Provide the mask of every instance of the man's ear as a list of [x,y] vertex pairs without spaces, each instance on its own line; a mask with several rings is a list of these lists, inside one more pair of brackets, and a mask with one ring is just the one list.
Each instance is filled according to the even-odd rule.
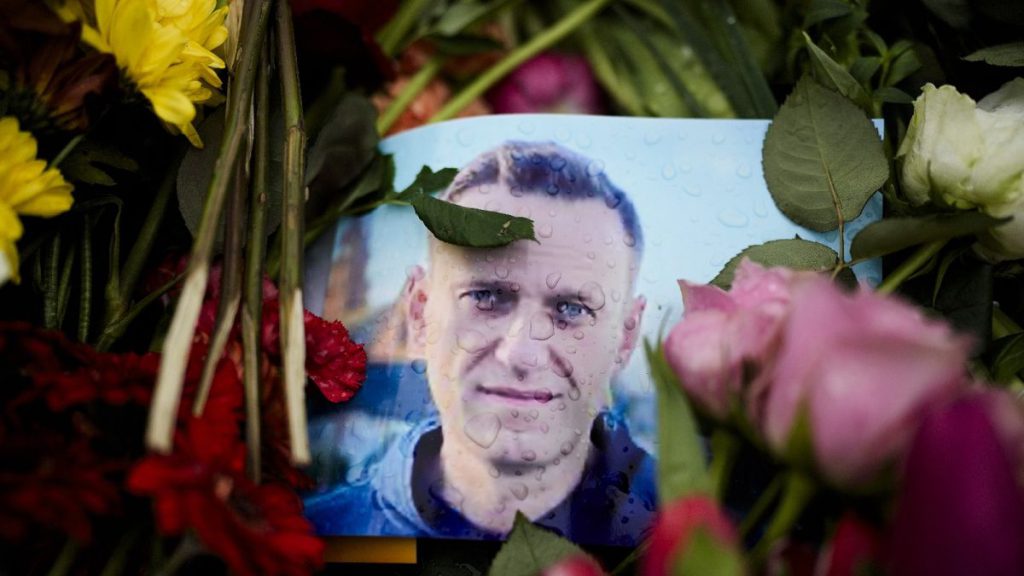
[[627,308],[623,323],[622,330],[623,336],[617,354],[617,359],[620,367],[624,367],[628,363],[633,352],[639,341],[641,334],[641,321],[646,305],[646,300],[644,296],[638,294]]
[[428,297],[427,277],[423,268],[418,265],[410,269],[403,294],[407,304],[406,317],[407,353],[414,358],[421,358],[425,355],[426,329],[425,310]]

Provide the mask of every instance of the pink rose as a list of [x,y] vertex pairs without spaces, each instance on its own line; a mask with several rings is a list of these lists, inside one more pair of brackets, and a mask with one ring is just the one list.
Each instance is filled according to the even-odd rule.
[[1024,425],[1016,399],[1007,394],[986,393],[964,398],[929,415],[918,430],[905,462],[904,479],[886,549],[891,574],[927,574],[933,576],[950,576],[963,574],[1024,575],[1024,494],[1020,482],[1020,437],[1016,436]]
[[488,95],[488,100],[495,113],[556,113],[599,114],[603,112],[601,93],[587,60],[579,55],[552,53],[543,53],[525,62],[492,90]]
[[[970,340],[955,334],[945,323],[927,318],[914,306],[863,288],[849,295],[823,276],[794,287],[791,310],[782,329],[782,342],[774,365],[755,386],[752,395],[753,422],[758,423],[768,443],[775,453],[798,460],[806,457],[807,439],[818,470],[836,486],[850,487],[869,482],[906,449],[919,420],[933,405],[950,399],[967,385],[965,370]],[[797,430],[806,430],[810,438],[794,436]]]
[[769,358],[777,346],[780,328],[788,312],[792,285],[806,275],[783,268],[766,269],[748,260],[743,260],[737,269],[731,290],[727,292],[711,285],[699,285],[680,280],[684,306],[684,317],[671,331],[665,343],[666,359],[679,378],[684,389],[703,411],[717,420],[727,420],[732,406],[738,402],[742,388]]
[[730,550],[739,555],[738,538],[732,524],[719,507],[715,500],[705,495],[696,495],[679,499],[664,507],[659,513],[657,521],[649,540],[649,545],[642,562],[642,575],[647,576],[664,576],[676,573],[673,569],[677,562],[687,554],[691,540],[697,531],[704,531],[725,550]]

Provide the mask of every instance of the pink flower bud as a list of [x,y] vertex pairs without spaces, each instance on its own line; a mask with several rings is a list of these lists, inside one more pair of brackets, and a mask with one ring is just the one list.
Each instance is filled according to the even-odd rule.
[[738,549],[738,539],[732,524],[726,517],[713,499],[705,495],[696,495],[680,499],[663,508],[660,513],[649,541],[649,546],[642,562],[642,575],[647,576],[665,576],[673,573],[672,569],[675,562],[686,554],[690,540],[698,529],[706,530],[712,538],[729,548]]
[[488,98],[495,113],[559,113],[598,114],[603,112],[600,90],[585,58],[579,55],[544,53],[530,59],[514,71],[489,94]]
[[587,556],[583,555],[577,555],[565,559],[552,566],[545,569],[540,573],[540,576],[605,576],[605,572],[602,569],[594,560]]

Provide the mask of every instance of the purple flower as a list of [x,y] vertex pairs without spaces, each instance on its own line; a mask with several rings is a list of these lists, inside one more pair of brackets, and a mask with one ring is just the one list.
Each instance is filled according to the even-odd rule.
[[964,398],[928,416],[916,434],[905,464],[905,477],[886,550],[892,574],[928,574],[932,576],[983,574],[992,576],[1024,574],[1024,495],[1018,480],[1020,443],[1008,451],[1009,444],[1024,426],[1014,399],[1006,394],[998,398],[988,394]]
[[593,74],[585,58],[575,55],[552,53],[544,53],[525,62],[489,93],[488,99],[495,113],[556,113],[599,114],[604,111],[601,93]]

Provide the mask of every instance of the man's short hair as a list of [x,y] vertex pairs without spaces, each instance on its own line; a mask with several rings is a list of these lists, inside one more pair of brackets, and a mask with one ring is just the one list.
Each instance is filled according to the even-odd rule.
[[569,202],[588,200],[604,202],[607,207],[617,212],[625,233],[625,242],[633,248],[637,261],[643,253],[643,237],[635,207],[625,192],[612,184],[604,173],[602,164],[587,158],[552,142],[535,142],[509,141],[501,146],[480,155],[458,173],[449,187],[442,195],[443,199],[454,202],[462,192],[494,184],[505,184],[514,196],[526,194],[544,194],[551,198]]

